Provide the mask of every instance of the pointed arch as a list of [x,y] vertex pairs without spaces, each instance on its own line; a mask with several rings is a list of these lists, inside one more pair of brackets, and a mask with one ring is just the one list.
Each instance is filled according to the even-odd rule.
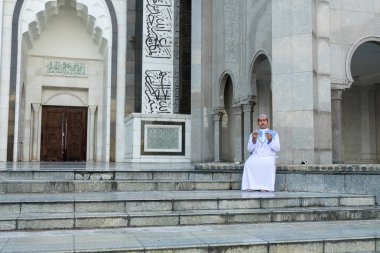
[[257,118],[260,113],[265,113],[270,115],[270,120],[272,120],[272,81],[271,74],[272,64],[271,57],[268,51],[264,49],[260,49],[255,55],[252,60],[250,68],[249,89],[249,96],[255,98],[256,103],[254,112],[253,113],[253,118]]
[[234,88],[234,80],[233,76],[232,71],[228,70],[225,70],[222,74],[219,80],[219,83],[218,88],[219,86],[218,95],[218,106],[219,108],[223,108],[225,107],[224,102],[224,95],[225,89],[227,82],[228,78],[232,79],[231,80],[232,87]]

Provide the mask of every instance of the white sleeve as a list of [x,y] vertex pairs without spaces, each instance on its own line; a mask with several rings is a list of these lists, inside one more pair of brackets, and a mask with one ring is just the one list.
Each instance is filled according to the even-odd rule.
[[249,137],[247,146],[247,150],[251,153],[255,150],[256,143],[255,145],[252,141],[252,134],[250,134]]
[[278,152],[280,151],[280,145],[279,134],[276,134],[272,140],[269,145],[272,150],[277,153]]

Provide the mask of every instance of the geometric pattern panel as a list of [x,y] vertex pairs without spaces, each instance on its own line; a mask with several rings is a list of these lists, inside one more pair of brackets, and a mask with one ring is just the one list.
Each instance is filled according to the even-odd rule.
[[177,152],[180,151],[182,138],[181,133],[181,126],[176,126],[154,125],[145,125],[145,136],[148,138],[145,138],[145,151],[154,151],[169,152],[173,151]]
[[184,155],[185,139],[184,141],[185,133],[185,126],[184,122],[175,122],[153,121],[142,121],[142,127],[141,132],[143,136],[141,155]]

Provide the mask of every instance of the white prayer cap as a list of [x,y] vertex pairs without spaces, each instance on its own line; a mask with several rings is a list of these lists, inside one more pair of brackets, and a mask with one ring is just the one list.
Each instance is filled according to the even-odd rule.
[[268,115],[263,113],[259,115],[258,118],[260,118],[264,117],[268,119],[269,119]]

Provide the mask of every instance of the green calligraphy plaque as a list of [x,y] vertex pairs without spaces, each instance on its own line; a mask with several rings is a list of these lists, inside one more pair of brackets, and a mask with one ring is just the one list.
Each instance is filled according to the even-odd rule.
[[77,62],[61,61],[49,60],[46,62],[47,74],[50,75],[59,75],[63,76],[82,77],[87,77],[87,70],[86,65],[85,63]]

